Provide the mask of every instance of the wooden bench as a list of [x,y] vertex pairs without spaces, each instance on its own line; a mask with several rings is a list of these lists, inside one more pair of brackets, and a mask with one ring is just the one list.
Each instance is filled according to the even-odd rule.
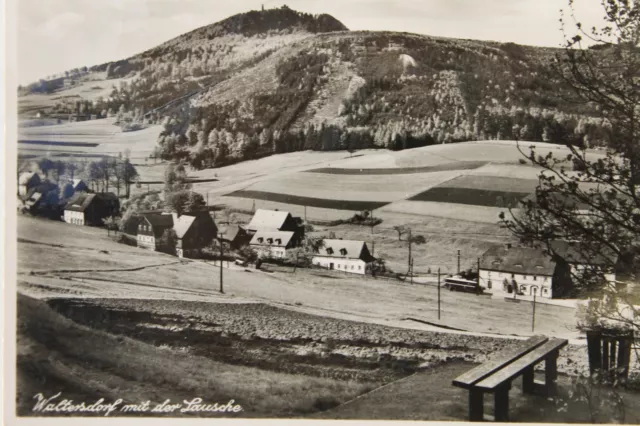
[[[557,360],[560,349],[569,343],[564,339],[549,338],[542,336],[534,336],[502,354],[498,354],[493,360],[476,367],[453,380],[453,385],[469,390],[469,421],[482,421],[486,419],[496,421],[508,421],[509,398],[508,394],[513,380],[520,376],[524,377],[522,388],[524,393],[541,393],[547,395],[553,394],[556,388],[557,372]],[[493,418],[484,415],[484,393],[494,393],[494,414]],[[545,382],[538,382],[534,381],[534,367],[542,361],[545,361]]]

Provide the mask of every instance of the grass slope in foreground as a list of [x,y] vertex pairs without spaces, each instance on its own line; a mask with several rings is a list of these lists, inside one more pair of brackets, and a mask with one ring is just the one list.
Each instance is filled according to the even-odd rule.
[[341,210],[356,211],[373,210],[385,206],[389,202],[363,201],[335,200],[307,197],[284,194],[250,190],[240,190],[224,195],[228,197],[236,197],[270,201],[303,206]]
[[[174,403],[199,397],[205,402],[227,403],[231,398],[243,406],[242,417],[292,417],[313,413],[326,406],[326,401],[332,401],[332,405],[351,399],[370,389],[370,385],[353,382],[280,373],[254,368],[221,363],[177,349],[158,347],[128,338],[81,326],[55,312],[44,302],[18,294],[17,363],[17,414],[23,416],[33,415],[34,395],[41,392],[47,397],[62,391],[62,398],[91,403],[103,397],[109,403],[122,397],[124,404],[135,404],[148,400],[159,404],[169,398]],[[215,417],[225,416],[220,413],[209,413]]]

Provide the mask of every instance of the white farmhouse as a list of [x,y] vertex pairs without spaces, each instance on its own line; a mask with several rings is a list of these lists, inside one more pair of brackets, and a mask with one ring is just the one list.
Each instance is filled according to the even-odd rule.
[[317,255],[312,258],[312,264],[329,269],[364,275],[371,270],[375,258],[371,254],[365,242],[361,241],[334,239],[325,239],[324,244],[320,249]]
[[256,251],[259,257],[271,257],[284,259],[286,256],[286,250],[290,248],[294,247],[294,232],[290,231],[264,231],[258,230],[252,237],[250,243],[250,247]]
[[486,251],[481,259],[479,271],[480,286],[487,292],[497,294],[513,295],[514,293],[547,298],[553,298],[553,280],[556,264],[541,250],[531,248],[502,246],[495,246]]

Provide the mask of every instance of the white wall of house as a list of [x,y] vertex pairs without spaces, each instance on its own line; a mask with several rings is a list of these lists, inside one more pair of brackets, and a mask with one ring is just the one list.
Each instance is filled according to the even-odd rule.
[[315,265],[334,270],[364,275],[367,271],[367,263],[360,259],[347,259],[330,257],[320,256],[312,257],[312,264]]
[[509,288],[504,282],[506,278],[508,284],[512,285],[513,290],[513,280],[516,283],[518,292],[521,292],[528,296],[536,295],[539,297],[552,298],[552,277],[543,275],[529,275],[506,272],[493,271],[480,269],[480,286],[484,288],[486,292],[496,294],[509,294],[513,295],[513,292],[509,293]]
[[137,236],[137,246],[140,247],[155,250],[156,248],[156,243],[155,238],[154,236],[150,236],[139,234]]
[[[571,265],[571,274],[579,275],[580,273],[585,267],[584,265]],[[615,273],[608,273],[604,275],[606,281],[610,283],[615,282],[616,278],[616,277]]]
[[275,258],[286,258],[286,249],[283,247],[276,247],[257,245],[250,245],[257,253],[259,257],[265,257],[269,256]]
[[85,219],[84,212],[75,211],[69,210],[65,210],[64,213],[64,220],[66,223],[78,225],[85,225]]

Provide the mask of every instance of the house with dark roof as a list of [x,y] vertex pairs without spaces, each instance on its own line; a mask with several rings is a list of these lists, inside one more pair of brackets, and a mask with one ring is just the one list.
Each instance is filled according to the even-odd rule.
[[139,247],[155,250],[160,249],[160,239],[166,230],[174,230],[176,237],[176,253],[178,257],[197,257],[202,249],[210,245],[217,234],[217,228],[208,211],[186,213],[181,215],[174,213],[144,213],[140,215],[137,232],[137,243]]
[[556,263],[543,250],[523,247],[513,247],[508,246],[495,246],[486,251],[481,258],[479,269],[480,286],[489,293],[511,295],[515,293],[531,296],[535,296],[549,298],[553,298],[554,278]]
[[97,193],[93,194],[85,193],[78,193],[73,196],[66,205],[64,209],[64,222],[71,224],[80,225],[99,226],[103,225],[103,219],[114,216],[119,216],[119,201],[116,194],[110,193]]
[[319,250],[317,255],[312,258],[312,264],[332,270],[336,270],[345,272],[365,275],[370,271],[375,260],[364,241],[345,240],[339,239],[323,239],[324,244]]
[[176,254],[180,257],[197,257],[200,253],[202,249],[210,245],[214,238],[216,238],[218,230],[211,216],[208,211],[186,213],[179,216],[175,213],[172,213],[173,227],[177,237]]
[[37,173],[31,172],[26,172],[19,175],[18,181],[18,195],[24,200],[27,195],[29,191],[35,188],[40,185],[42,181],[40,177]]
[[81,179],[75,178],[68,182],[72,185],[74,192],[89,192],[89,186]]
[[250,242],[250,246],[257,252],[259,257],[286,258],[286,250],[295,247],[293,241],[295,233],[291,231],[280,231],[276,230],[268,231],[259,230],[254,233]]
[[145,213],[140,215],[140,219],[138,224],[137,237],[137,246],[143,248],[150,249],[156,251],[160,246],[160,239],[165,231],[173,228],[173,216],[168,213]]

